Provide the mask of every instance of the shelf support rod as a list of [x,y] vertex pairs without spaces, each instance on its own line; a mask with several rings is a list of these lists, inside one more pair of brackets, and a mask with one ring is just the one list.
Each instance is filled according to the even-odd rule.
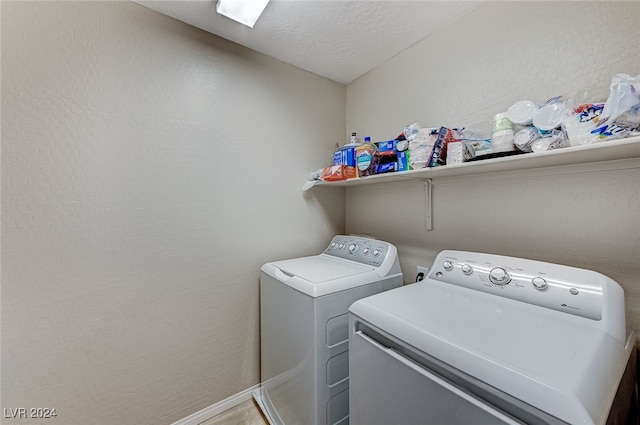
[[425,189],[425,226],[426,230],[430,231],[433,229],[432,224],[432,179],[424,179]]

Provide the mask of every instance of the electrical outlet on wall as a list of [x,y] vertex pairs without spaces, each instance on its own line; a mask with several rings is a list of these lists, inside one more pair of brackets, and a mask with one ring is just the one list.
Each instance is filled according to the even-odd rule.
[[423,280],[427,276],[428,272],[428,268],[426,267],[421,266],[417,266],[416,282],[417,281]]

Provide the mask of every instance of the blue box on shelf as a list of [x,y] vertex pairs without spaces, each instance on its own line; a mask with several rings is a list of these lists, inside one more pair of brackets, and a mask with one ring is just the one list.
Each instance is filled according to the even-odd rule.
[[395,140],[388,140],[390,141],[377,142],[376,144],[378,148],[378,152],[379,154],[383,154],[386,152],[394,152],[395,150]]
[[353,167],[357,166],[356,165],[355,147],[351,146],[346,146],[341,148],[340,148],[334,152],[333,161],[333,165],[344,165]]
[[410,166],[409,157],[409,151],[401,151],[397,153],[397,165],[398,163],[397,170],[398,172],[407,171],[408,171]]

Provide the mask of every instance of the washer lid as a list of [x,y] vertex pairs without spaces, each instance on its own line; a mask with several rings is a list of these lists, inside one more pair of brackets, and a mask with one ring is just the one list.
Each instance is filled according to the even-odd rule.
[[628,354],[623,346],[604,332],[581,325],[581,321],[591,320],[464,288],[427,279],[421,282],[365,298],[352,304],[349,311],[368,323],[412,346],[496,388],[569,423],[604,423],[628,358]]
[[297,276],[310,282],[317,284],[346,277],[352,276],[374,270],[374,268],[350,261],[346,261],[321,255],[313,256],[274,262],[272,264],[288,275],[293,276]]
[[320,255],[279,261],[263,264],[262,272],[295,289],[313,297],[323,296],[328,294],[353,288],[382,280],[386,278],[395,277],[401,279],[402,273],[381,277],[378,273],[376,268],[359,263],[327,255]]

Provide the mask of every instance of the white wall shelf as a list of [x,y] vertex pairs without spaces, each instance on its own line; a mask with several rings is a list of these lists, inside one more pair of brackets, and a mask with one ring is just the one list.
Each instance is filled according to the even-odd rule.
[[438,167],[422,169],[396,173],[389,173],[334,182],[318,182],[315,187],[344,187],[416,180],[427,181],[440,177],[458,176],[510,171],[519,171],[559,166],[594,163],[626,159],[640,158],[640,137],[631,137],[629,138],[616,140],[543,152],[509,156]]

